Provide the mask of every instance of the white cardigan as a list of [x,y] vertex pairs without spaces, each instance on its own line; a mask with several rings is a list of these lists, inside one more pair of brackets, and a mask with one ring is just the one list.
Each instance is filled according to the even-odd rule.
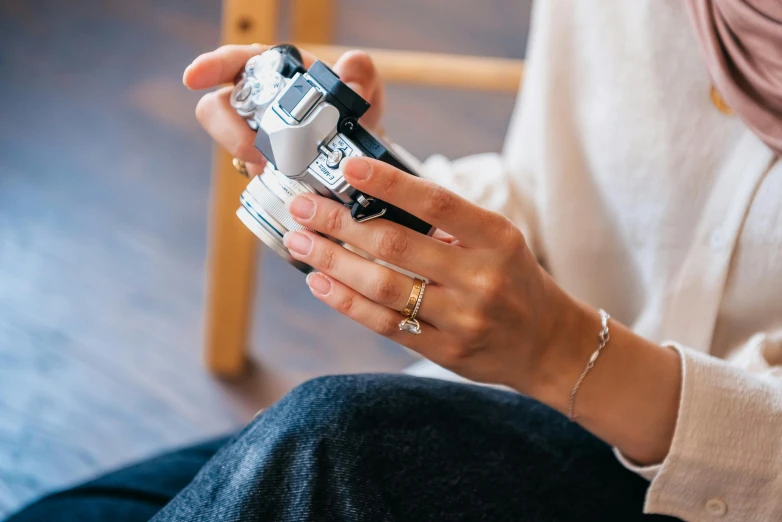
[[543,0],[535,3],[525,79],[502,155],[484,154],[450,162],[441,157],[430,158],[423,166],[424,175],[487,207],[508,215],[524,232],[530,245],[561,286],[574,295],[605,310],[646,338],[676,346],[683,358],[684,378],[679,415],[670,454],[661,465],[639,470],[616,453],[624,465],[651,480],[644,511],[669,514],[685,520],[782,521],[782,344],[782,162],[737,119],[720,113],[710,101],[710,81],[682,0]]

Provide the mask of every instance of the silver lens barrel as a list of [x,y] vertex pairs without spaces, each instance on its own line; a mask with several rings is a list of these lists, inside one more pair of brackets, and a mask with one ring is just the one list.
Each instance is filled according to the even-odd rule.
[[236,214],[244,224],[260,239],[268,246],[294,266],[305,273],[311,272],[312,268],[294,259],[283,244],[283,236],[289,231],[308,230],[296,222],[287,210],[286,205],[288,200],[299,194],[316,192],[309,185],[289,178],[274,170],[268,163],[262,174],[251,181],[241,196],[241,205]]

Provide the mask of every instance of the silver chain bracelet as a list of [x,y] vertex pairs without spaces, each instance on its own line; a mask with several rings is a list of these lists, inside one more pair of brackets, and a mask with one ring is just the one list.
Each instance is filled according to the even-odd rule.
[[602,328],[598,336],[599,342],[597,349],[591,355],[583,371],[577,380],[570,394],[568,410],[568,417],[570,421],[575,421],[574,409],[574,405],[577,392],[580,386],[587,375],[594,366],[602,350],[608,343],[610,339],[610,333],[608,323],[610,316],[605,310],[599,308],[599,312],[601,319],[601,324]]

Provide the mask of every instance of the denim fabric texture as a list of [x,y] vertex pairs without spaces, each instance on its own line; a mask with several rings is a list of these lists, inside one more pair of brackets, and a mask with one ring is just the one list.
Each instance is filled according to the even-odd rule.
[[[513,393],[482,387],[400,375],[350,375],[318,378],[301,385],[258,417],[215,455],[177,496],[153,518],[153,522],[346,521],[624,521],[676,520],[665,517],[641,515],[647,482],[620,466],[609,447],[560,414],[535,401]],[[117,517],[109,520],[132,522],[143,518]],[[43,518],[20,518],[14,522],[29,522]],[[53,516],[47,521],[71,520]]]

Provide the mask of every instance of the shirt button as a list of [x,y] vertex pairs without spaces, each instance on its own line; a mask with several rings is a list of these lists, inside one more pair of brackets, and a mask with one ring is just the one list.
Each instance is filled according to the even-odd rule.
[[715,251],[720,250],[726,246],[727,240],[726,236],[724,232],[721,228],[715,228],[711,234],[710,238],[710,242],[711,248]]
[[724,516],[727,512],[727,506],[725,502],[719,498],[713,498],[706,501],[705,508],[708,513],[716,517],[720,517]]

